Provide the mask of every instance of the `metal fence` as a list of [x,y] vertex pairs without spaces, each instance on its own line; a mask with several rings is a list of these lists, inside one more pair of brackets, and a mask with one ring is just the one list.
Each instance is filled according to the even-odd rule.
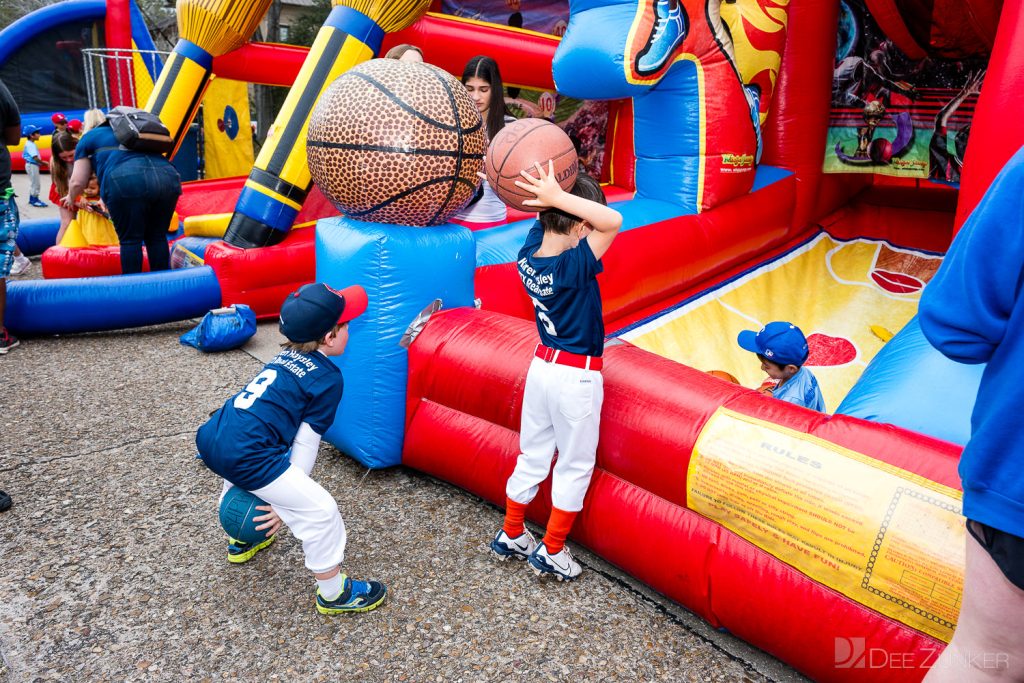
[[134,65],[137,58],[148,67],[151,73],[159,74],[165,60],[171,54],[167,51],[99,48],[82,49],[87,95],[90,108],[110,109],[113,102],[137,107],[141,105],[136,101],[135,72]]

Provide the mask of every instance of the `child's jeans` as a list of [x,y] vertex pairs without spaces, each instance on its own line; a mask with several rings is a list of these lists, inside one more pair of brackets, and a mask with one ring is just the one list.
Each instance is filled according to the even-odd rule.
[[30,197],[38,198],[40,194],[40,170],[39,166],[33,163],[25,163],[25,169],[30,181]]

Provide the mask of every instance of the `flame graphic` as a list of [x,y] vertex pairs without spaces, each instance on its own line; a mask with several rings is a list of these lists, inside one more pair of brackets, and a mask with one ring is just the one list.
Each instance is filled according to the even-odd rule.
[[789,0],[738,0],[733,3],[721,3],[720,8],[721,18],[728,27],[731,37],[735,64],[744,83],[758,86],[761,93],[759,115],[763,124],[769,110],[780,66],[787,33]]

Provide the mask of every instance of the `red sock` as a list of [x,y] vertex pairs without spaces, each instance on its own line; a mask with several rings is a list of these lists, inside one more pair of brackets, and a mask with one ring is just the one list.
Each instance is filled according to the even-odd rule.
[[503,529],[510,538],[516,538],[520,536],[524,533],[524,523],[525,515],[528,504],[520,503],[506,497],[506,513],[503,525]]
[[551,512],[546,529],[543,541],[547,549],[550,554],[556,554],[562,550],[564,546],[566,538],[571,529],[578,512],[571,512],[552,507]]

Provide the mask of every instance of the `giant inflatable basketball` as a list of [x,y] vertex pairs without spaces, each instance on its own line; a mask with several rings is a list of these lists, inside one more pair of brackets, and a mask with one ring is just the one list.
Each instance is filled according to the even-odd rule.
[[313,179],[326,197],[348,217],[365,221],[423,226],[442,224],[469,202],[479,184],[477,173],[482,167],[485,146],[481,118],[461,83],[445,71],[431,65],[376,58],[347,71],[327,89],[311,115],[307,144],[308,165]]

